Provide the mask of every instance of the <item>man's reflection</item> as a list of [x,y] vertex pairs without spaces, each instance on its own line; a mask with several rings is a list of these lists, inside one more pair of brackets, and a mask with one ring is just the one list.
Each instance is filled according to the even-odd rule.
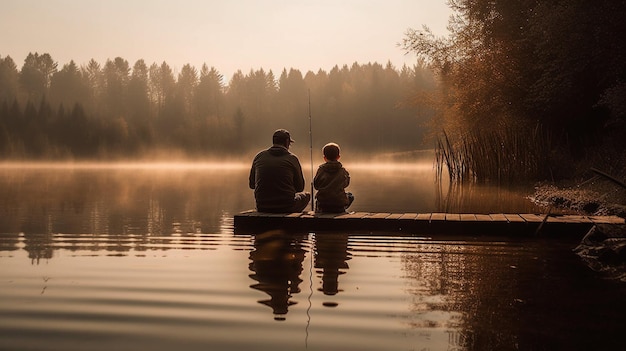
[[257,301],[260,303],[270,306],[273,310],[275,320],[285,320],[289,306],[297,303],[290,300],[293,294],[300,292],[299,285],[302,281],[300,275],[303,269],[302,264],[304,259],[305,251],[302,247],[302,243],[305,237],[303,234],[294,234],[276,230],[255,235],[254,249],[250,255],[251,261],[249,267],[254,273],[249,276],[259,283],[250,286],[269,295],[270,299]]
[[[347,249],[348,245],[348,234],[321,233],[317,233],[315,241],[316,249],[315,262],[315,266],[317,273],[322,275],[322,287],[320,290],[326,295],[334,296],[341,290],[338,287],[338,279],[340,274],[345,274],[344,270],[348,269],[348,265],[346,261],[350,259]],[[325,302],[324,306],[336,306],[335,302]]]

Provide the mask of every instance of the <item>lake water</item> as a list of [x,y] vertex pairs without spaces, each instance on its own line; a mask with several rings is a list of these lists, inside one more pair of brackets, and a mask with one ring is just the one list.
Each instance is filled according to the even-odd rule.
[[[278,231],[248,235],[234,234],[232,214],[255,207],[251,190],[247,188],[248,165],[244,164],[169,164],[65,165],[5,165],[0,168],[0,350],[480,350],[624,349],[626,290],[620,282],[604,279],[588,269],[572,251],[579,240],[530,239],[516,240],[509,237],[437,238],[389,233],[289,233]],[[349,189],[356,197],[352,210],[396,212],[541,212],[518,190],[477,187],[452,192],[442,191],[434,185],[432,163],[416,164],[346,164],[353,179]]]

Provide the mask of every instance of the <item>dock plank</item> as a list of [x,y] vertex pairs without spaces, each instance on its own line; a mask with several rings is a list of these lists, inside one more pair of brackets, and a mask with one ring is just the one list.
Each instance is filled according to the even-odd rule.
[[363,212],[355,212],[353,213],[348,213],[336,215],[334,218],[337,219],[360,219],[366,216],[369,213]]
[[431,213],[419,213],[416,218],[417,220],[421,220],[430,221],[431,217]]
[[532,224],[538,223],[536,224],[543,222],[544,216],[540,216],[535,214],[519,214],[519,216],[523,218],[527,223],[534,223]]
[[513,222],[516,223],[526,223],[526,221],[518,214],[504,214],[504,215],[509,223]]
[[493,220],[491,216],[487,214],[475,214],[476,221],[486,222],[490,222]]
[[366,217],[368,219],[384,219],[388,217],[388,216],[392,214],[390,213],[384,212],[386,213],[377,213],[371,214]]
[[414,233],[468,235],[483,235],[487,234],[502,235],[535,235],[536,229],[540,225],[542,236],[578,235],[582,238],[594,224],[607,224],[622,225],[626,224],[624,218],[612,216],[550,215],[544,223],[545,215],[535,214],[506,214],[500,213],[486,214],[432,213],[393,213],[383,212],[379,213],[361,212],[327,214],[317,213],[310,211],[298,213],[262,213],[251,210],[239,213],[234,216],[234,229],[236,233],[244,231],[255,232],[266,230],[279,229],[316,231],[323,230],[358,230],[391,232]]
[[493,222],[507,222],[508,224],[508,221],[505,215],[500,213],[501,214],[491,214],[489,215],[491,218]]
[[435,221],[445,221],[446,217],[446,214],[444,213],[431,213],[430,221],[432,222]]
[[565,220],[569,222],[582,223],[593,223],[593,221],[586,216],[578,215],[566,215],[568,216],[563,216]]
[[400,217],[398,218],[401,220],[412,220],[416,219],[416,218],[418,214],[416,213],[405,213]]
[[460,216],[460,220],[463,221],[467,221],[472,222],[477,220],[477,218],[475,214],[461,214]]
[[460,214],[457,214],[447,213],[445,217],[446,221],[460,221],[461,219],[461,218]]
[[625,219],[617,216],[589,216],[589,218],[594,222],[592,223],[601,224],[623,224],[625,223]]
[[546,223],[566,223],[568,222],[566,218],[564,218],[561,216],[548,216]]

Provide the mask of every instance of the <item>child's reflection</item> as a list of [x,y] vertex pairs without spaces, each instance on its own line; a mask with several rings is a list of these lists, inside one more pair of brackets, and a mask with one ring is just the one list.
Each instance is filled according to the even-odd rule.
[[[348,265],[346,261],[350,259],[347,249],[348,245],[348,234],[332,233],[317,233],[315,239],[316,250],[315,259],[315,267],[318,274],[322,274],[322,288],[320,290],[326,295],[336,295],[340,290],[338,287],[338,276],[346,272],[342,270],[348,269]],[[325,302],[324,306],[336,306],[336,302]]]
[[305,251],[301,246],[305,235],[299,234],[287,233],[283,231],[277,230],[255,235],[254,249],[250,255],[251,261],[249,267],[254,273],[249,276],[259,283],[250,286],[269,294],[270,299],[257,302],[270,306],[273,310],[275,320],[285,320],[289,306],[297,303],[290,300],[293,294],[300,292],[299,285],[302,281],[300,275],[303,269],[302,264],[304,259]]

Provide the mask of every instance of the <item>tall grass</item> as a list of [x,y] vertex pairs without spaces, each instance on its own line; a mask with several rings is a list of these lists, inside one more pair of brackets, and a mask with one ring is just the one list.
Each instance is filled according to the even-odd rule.
[[541,126],[530,127],[508,125],[497,128],[477,128],[452,137],[444,130],[437,139],[435,162],[437,179],[441,180],[445,168],[451,183],[476,182],[487,182],[499,184],[510,184],[520,181],[535,180],[549,175],[550,169],[549,160],[552,147],[551,139]]

